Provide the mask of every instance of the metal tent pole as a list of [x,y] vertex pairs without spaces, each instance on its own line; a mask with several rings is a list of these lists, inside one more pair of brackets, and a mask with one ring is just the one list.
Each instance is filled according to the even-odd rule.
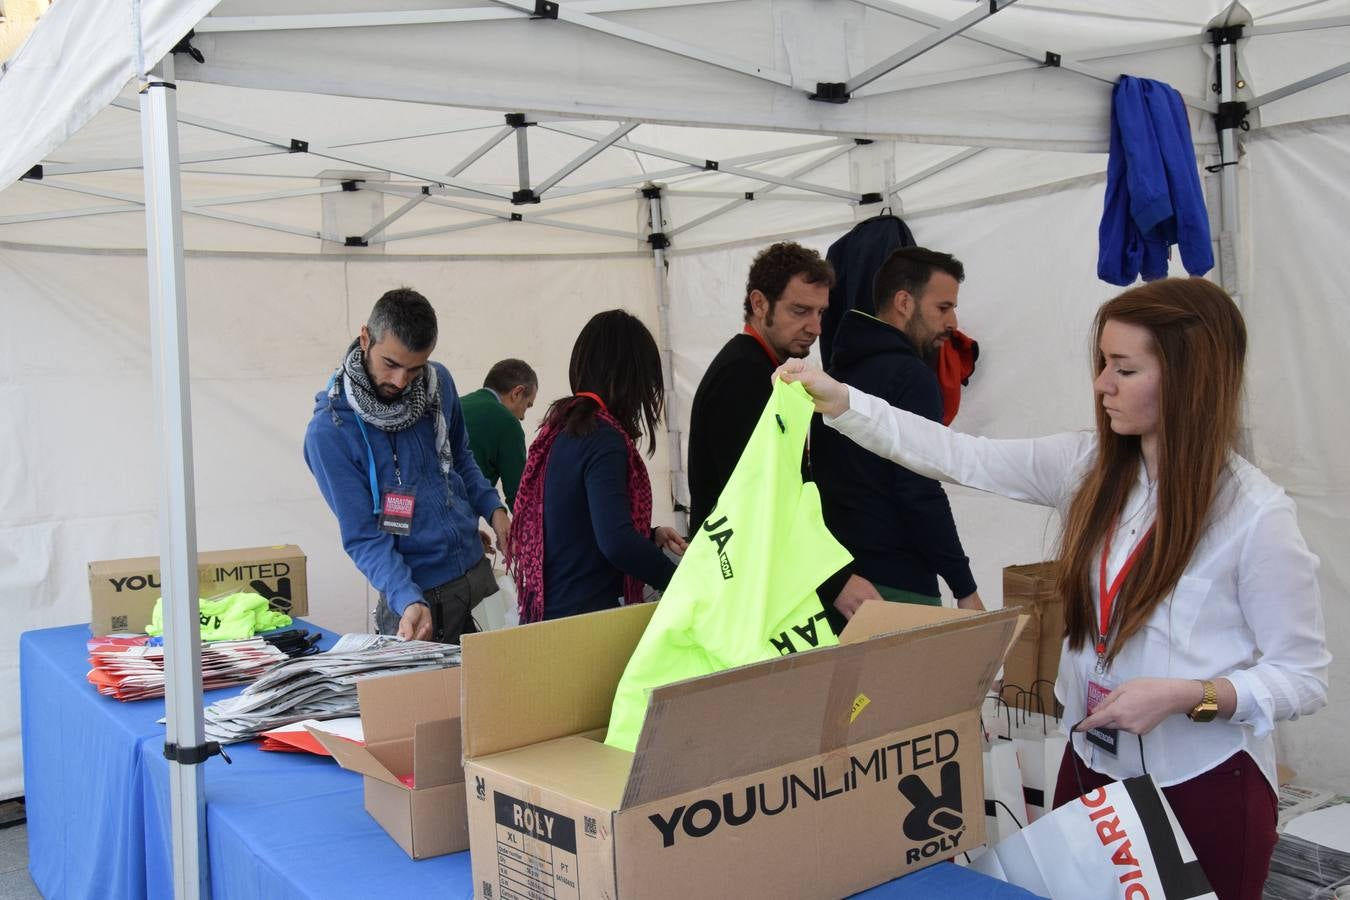
[[152,362],[162,457],[160,461],[160,549],[165,630],[166,710],[165,754],[169,761],[174,896],[182,900],[192,900],[209,894],[201,762],[206,756],[200,692],[201,673],[195,507],[180,188],[178,165],[177,115],[172,55],[167,56],[141,86],[140,97],[143,148]]
[[687,493],[675,394],[673,355],[670,332],[665,249],[669,246],[669,239],[664,230],[664,213],[661,187],[649,186],[643,189],[643,195],[649,203],[650,231],[647,239],[653,251],[654,272],[658,305],[658,344],[662,361],[663,377],[666,385],[665,416],[668,438],[671,498],[676,518],[676,528],[682,535],[687,534],[689,526],[687,504],[684,499]]
[[1220,148],[1219,187],[1221,218],[1218,258],[1221,284],[1237,301],[1240,290],[1239,274],[1240,230],[1239,218],[1237,129],[1241,127],[1248,111],[1246,104],[1235,100],[1236,65],[1235,52],[1236,41],[1242,37],[1243,25],[1211,29],[1211,38],[1216,48],[1220,102],[1216,122]]

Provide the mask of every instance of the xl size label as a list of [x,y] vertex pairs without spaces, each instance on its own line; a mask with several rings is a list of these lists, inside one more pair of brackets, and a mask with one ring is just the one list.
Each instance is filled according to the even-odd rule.
[[498,870],[498,891],[500,900],[556,900],[578,898],[576,842],[575,820],[494,790]]

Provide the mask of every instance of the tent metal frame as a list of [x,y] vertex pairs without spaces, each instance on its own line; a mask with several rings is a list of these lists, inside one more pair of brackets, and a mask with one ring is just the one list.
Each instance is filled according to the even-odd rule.
[[207,849],[202,763],[211,755],[205,740],[200,688],[201,678],[195,496],[191,420],[187,314],[177,153],[178,149],[173,59],[170,55],[140,89],[143,146],[152,361],[161,445],[159,530],[165,631],[166,709],[165,756],[169,758],[169,793],[173,829],[172,852],[174,895],[183,900],[209,895],[209,857]]
[[[429,25],[526,18],[534,16],[533,6],[525,16],[522,10],[505,7],[470,7],[454,9],[247,16],[209,16],[194,28],[197,33],[233,33],[244,32]],[[732,0],[576,0],[568,4],[574,11],[587,14],[629,11],[690,5],[709,5]]]

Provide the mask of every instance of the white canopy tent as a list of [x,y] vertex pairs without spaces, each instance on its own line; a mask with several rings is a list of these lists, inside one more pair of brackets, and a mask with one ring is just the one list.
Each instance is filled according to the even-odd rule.
[[[498,0],[492,3],[199,0],[59,0],[0,77],[0,290],[9,327],[0,385],[8,420],[0,485],[0,596],[15,613],[2,660],[13,669],[19,630],[85,620],[84,560],[149,552],[158,495],[164,497],[161,544],[178,613],[190,615],[192,549],[296,540],[310,553],[313,616],[326,625],[359,629],[369,599],[298,456],[309,400],[379,292],[402,282],[420,287],[442,310],[442,358],[467,392],[495,358],[523,355],[541,371],[541,400],[562,394],[572,335],[595,310],[622,305],[647,317],[670,358],[671,439],[652,463],[660,517],[683,497],[681,435],[701,369],[739,321],[740,282],[754,249],[785,234],[822,249],[856,220],[887,206],[907,219],[921,242],[953,251],[968,263],[961,322],[985,349],[955,427],[1004,437],[1086,426],[1091,420],[1084,361],[1090,312],[1112,292],[1094,273],[1112,84],[1121,73],[1165,79],[1185,96],[1210,198],[1223,282],[1241,296],[1252,334],[1249,454],[1297,499],[1307,539],[1320,556],[1332,651],[1345,644],[1350,574],[1336,553],[1349,539],[1350,470],[1337,451],[1350,435],[1331,364],[1350,318],[1337,300],[1350,271],[1342,243],[1350,110],[1350,2],[1139,2],[1124,8],[1089,0],[720,0]],[[1051,553],[1056,528],[1044,512],[957,490],[952,503],[986,600],[998,598],[998,568]],[[1283,758],[1310,778],[1345,783],[1350,767],[1326,751],[1346,728],[1350,671],[1335,664],[1332,709],[1280,732]],[[0,789],[19,792],[16,713],[0,755]],[[171,742],[194,744],[192,703],[171,704]],[[193,836],[181,848],[179,892],[195,890]],[[190,772],[175,795],[176,812],[195,806]],[[1213,118],[1227,100],[1233,126],[1222,142]],[[148,346],[164,399],[151,410]],[[191,29],[194,34],[157,77],[149,73]],[[143,301],[148,254],[153,314]]]

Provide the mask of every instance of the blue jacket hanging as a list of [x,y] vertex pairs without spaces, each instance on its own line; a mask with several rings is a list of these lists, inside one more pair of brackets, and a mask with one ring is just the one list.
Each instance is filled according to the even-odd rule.
[[1147,281],[1167,276],[1169,245],[1179,244],[1183,265],[1191,275],[1204,275],[1214,264],[1208,217],[1185,109],[1179,93],[1165,83],[1123,75],[1113,90],[1110,144],[1104,212],[1099,229],[1098,278],[1116,285],[1130,285],[1140,274]]

